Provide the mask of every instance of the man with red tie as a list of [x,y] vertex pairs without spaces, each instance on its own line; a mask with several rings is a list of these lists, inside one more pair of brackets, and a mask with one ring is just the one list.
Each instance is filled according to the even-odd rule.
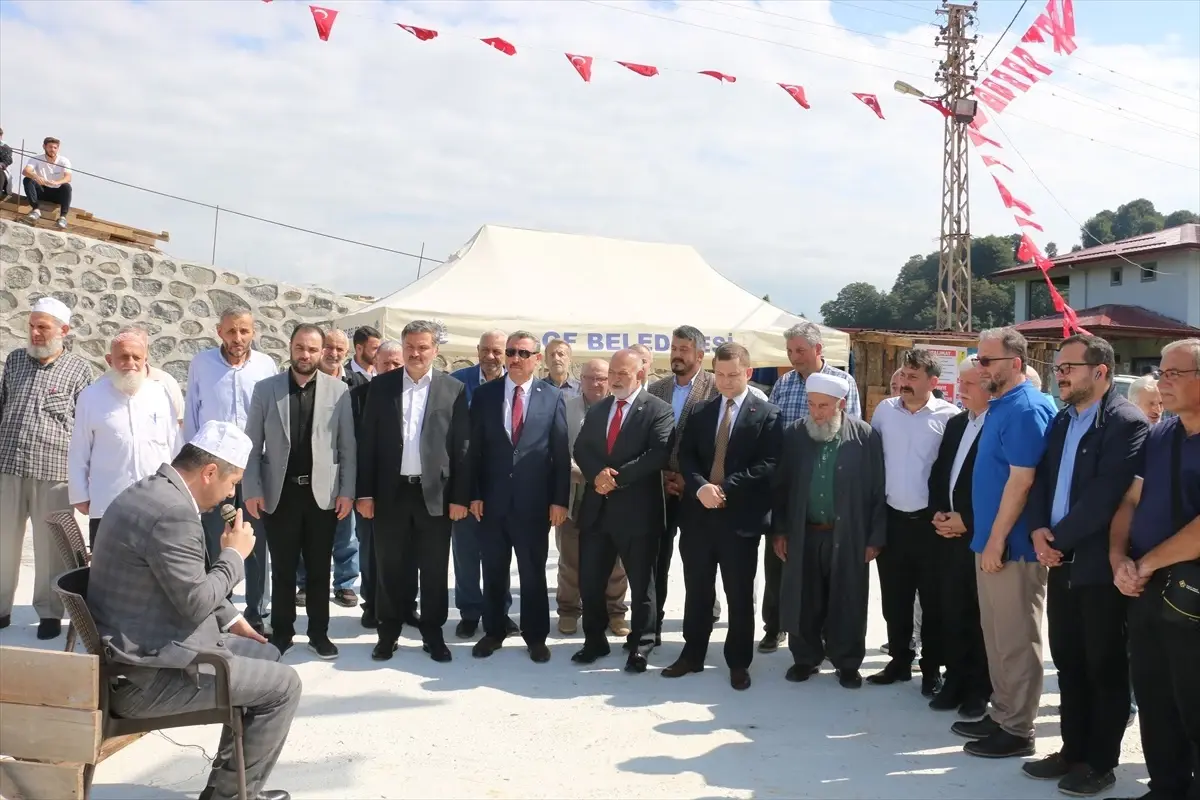
[[584,477],[585,491],[579,512],[581,593],[585,644],[572,658],[576,663],[589,664],[611,652],[606,636],[606,587],[618,555],[626,569],[630,587],[631,629],[625,646],[629,653],[625,669],[631,672],[645,672],[647,665],[646,656],[653,647],[656,612],[653,572],[665,517],[661,472],[669,461],[674,427],[672,406],[643,390],[646,369],[637,353],[624,349],[612,356],[609,373],[611,396],[593,405],[588,411],[574,446],[574,459]]

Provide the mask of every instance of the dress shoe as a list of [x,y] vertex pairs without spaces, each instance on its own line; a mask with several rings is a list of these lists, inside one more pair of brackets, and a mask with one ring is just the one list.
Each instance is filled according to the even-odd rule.
[[794,664],[787,671],[785,675],[785,679],[790,682],[806,682],[812,675],[819,673],[819,668],[815,666],[798,664]]
[[963,748],[964,752],[979,757],[993,759],[1024,757],[1032,756],[1035,752],[1035,745],[1033,737],[1023,737],[1017,736],[1001,729],[997,730],[985,738],[966,743]]
[[590,664],[595,662],[599,658],[609,655],[611,651],[610,647],[606,643],[602,645],[590,643],[585,643],[583,647],[573,655],[571,660],[576,663],[583,664]]
[[578,630],[578,618],[567,616],[560,616],[558,622],[558,631],[564,635],[574,635]]
[[750,688],[752,681],[748,670],[744,668],[736,668],[730,670],[730,684],[733,689],[739,691],[743,691]]
[[624,668],[626,672],[635,673],[643,673],[646,671],[648,664],[646,657],[640,653],[634,652],[629,655]]
[[966,719],[978,719],[984,716],[987,712],[988,700],[977,697],[969,697],[963,701],[958,711],[959,715]]
[[1021,768],[1023,773],[1028,777],[1039,780],[1059,780],[1069,774],[1075,766],[1066,760],[1059,751],[1039,760],[1025,763]]
[[[274,789],[276,790],[263,790],[259,792],[253,800],[290,800],[291,796],[287,791]],[[211,786],[206,786],[199,796],[199,800],[211,800],[215,792]]]
[[295,598],[295,604],[296,608],[301,608],[306,607],[306,601],[307,597],[305,589],[298,589]]
[[324,660],[331,660],[336,659],[339,653],[338,649],[327,637],[323,636],[316,637],[310,636],[308,646],[309,650]]
[[666,678],[677,678],[689,674],[702,672],[704,668],[702,664],[697,665],[685,658],[681,657],[674,662],[674,663],[662,670],[662,676]]
[[0,615],[0,629],[4,629],[10,626],[11,622],[11,615],[6,614],[4,615]]
[[963,703],[960,692],[949,686],[944,686],[941,691],[937,692],[928,704],[930,709],[937,711],[949,711],[958,709]]
[[468,620],[464,619],[457,623],[455,630],[455,636],[461,639],[468,639],[473,638],[477,631],[479,624],[479,620]]
[[839,680],[839,684],[844,688],[851,689],[858,689],[862,687],[863,683],[863,678],[861,674],[858,670],[837,670],[837,676]]
[[485,658],[489,657],[495,652],[501,648],[504,640],[486,635],[474,645],[472,652],[474,658]]
[[767,632],[759,643],[757,647],[758,652],[766,654],[776,652],[781,644],[786,640],[787,633],[773,633]]
[[429,654],[432,660],[439,663],[446,663],[452,661],[452,655],[450,650],[444,641],[428,642],[423,643],[423,652]]
[[365,609],[364,608],[361,619],[361,626],[367,629],[376,629],[378,626],[378,620],[373,611]]
[[358,605],[359,599],[355,592],[351,589],[339,589],[333,591],[332,601],[339,606],[350,608]]
[[260,635],[270,639],[272,635],[272,629],[261,619],[247,619],[246,620],[254,631]]
[[390,660],[398,649],[398,642],[393,640],[389,641],[379,641],[375,646],[371,654],[372,660],[379,661],[383,661]]
[[922,683],[921,692],[924,697],[931,698],[935,697],[944,687],[943,680],[940,675],[933,674],[922,676]]
[[890,685],[896,682],[904,682],[911,681],[913,677],[911,665],[905,664],[896,660],[891,660],[883,670],[866,678],[867,683],[874,685]]
[[999,725],[989,716],[985,716],[981,719],[973,722],[962,721],[954,723],[951,727],[951,732],[962,737],[975,740],[981,740],[1001,730]]
[[631,628],[623,616],[612,616],[609,620],[609,629],[612,634],[619,637],[627,637],[631,632]]
[[549,661],[551,657],[551,653],[545,642],[528,646],[529,658],[535,663],[545,663]]
[[506,618],[506,625],[505,636],[520,636],[521,630],[517,622],[510,617]]
[[61,633],[62,627],[61,620],[57,619],[41,619],[38,626],[37,633],[37,639],[42,640],[49,640],[57,638]]
[[1059,781],[1057,787],[1059,792],[1070,796],[1083,797],[1093,796],[1115,785],[1115,776],[1111,770],[1101,773],[1085,765],[1073,770]]

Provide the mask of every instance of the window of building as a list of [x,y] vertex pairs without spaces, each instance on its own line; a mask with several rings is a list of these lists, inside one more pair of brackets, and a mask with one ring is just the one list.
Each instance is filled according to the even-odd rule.
[[1157,265],[1155,261],[1150,263],[1141,265],[1140,278],[1142,282],[1150,282],[1155,280],[1157,276]]
[[1123,267],[1114,267],[1111,269],[1110,286],[1118,286],[1122,285],[1123,273]]

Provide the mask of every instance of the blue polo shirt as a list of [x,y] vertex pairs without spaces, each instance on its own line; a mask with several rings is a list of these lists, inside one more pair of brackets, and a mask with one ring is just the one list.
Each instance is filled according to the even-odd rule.
[[[1035,468],[1043,455],[1046,445],[1046,432],[1055,414],[1038,391],[1027,380],[990,402],[985,423],[979,437],[972,487],[972,498],[975,521],[971,550],[982,554],[990,537],[991,529],[999,510],[1004,488],[1009,476],[1011,466]],[[1023,512],[1012,528],[1007,539],[1010,561],[1036,561],[1028,523]]]
[[[1131,553],[1134,558],[1141,557],[1177,532],[1172,515],[1171,453],[1173,440],[1181,426],[1179,417],[1171,417],[1151,426],[1145,445],[1141,495],[1131,526]],[[1180,479],[1182,490],[1182,507],[1185,524],[1200,515],[1200,433],[1183,438],[1180,453]]]

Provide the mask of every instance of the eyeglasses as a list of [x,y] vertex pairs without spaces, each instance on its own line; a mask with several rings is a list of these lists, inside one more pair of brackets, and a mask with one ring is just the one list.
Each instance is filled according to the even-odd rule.
[[526,349],[507,348],[505,351],[505,356],[509,358],[516,357],[526,360],[537,354],[533,351]]
[[991,366],[992,364],[1004,361],[1012,360],[1017,357],[987,357],[981,356],[976,359],[979,365],[986,368]]
[[1167,380],[1174,381],[1179,379],[1185,375],[1195,374],[1200,373],[1200,369],[1193,369],[1187,370],[1173,369],[1163,370],[1155,368],[1151,374],[1157,380]]
[[1076,367],[1089,367],[1094,365],[1084,362],[1063,362],[1052,367],[1054,373],[1058,376],[1064,376],[1071,372],[1072,369]]

